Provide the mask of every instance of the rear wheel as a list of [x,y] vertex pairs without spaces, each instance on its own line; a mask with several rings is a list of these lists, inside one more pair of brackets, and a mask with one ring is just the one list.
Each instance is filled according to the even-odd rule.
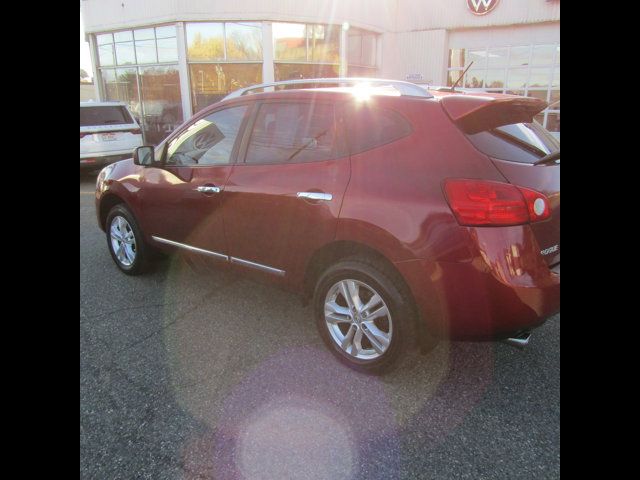
[[148,249],[144,242],[142,234],[134,217],[127,207],[122,204],[118,204],[111,209],[107,217],[106,224],[106,231],[108,247],[112,257],[117,266],[125,273],[131,275],[136,275],[142,273],[147,267],[149,254]]
[[405,352],[415,346],[415,316],[411,300],[393,280],[382,264],[363,258],[354,258],[341,261],[331,267],[322,275],[317,284],[314,295],[314,310],[317,326],[325,343],[338,358],[351,367],[361,371],[376,373],[381,373],[395,367]]

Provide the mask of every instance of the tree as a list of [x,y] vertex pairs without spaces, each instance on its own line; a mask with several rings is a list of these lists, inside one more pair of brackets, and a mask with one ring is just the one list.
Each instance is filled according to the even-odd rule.
[[80,69],[80,78],[83,79],[88,78],[89,76],[85,70],[81,68]]

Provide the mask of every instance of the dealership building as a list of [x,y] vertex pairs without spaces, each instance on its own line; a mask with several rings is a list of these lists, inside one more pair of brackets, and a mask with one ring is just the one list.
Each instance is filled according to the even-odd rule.
[[337,77],[375,77],[406,80],[425,85],[451,85],[458,80],[467,66],[472,65],[457,85],[480,91],[510,93],[544,99],[550,106],[537,116],[537,120],[560,137],[560,1],[556,0],[239,0],[232,2],[192,0],[81,0],[81,7],[87,40],[90,44],[96,91],[98,99],[125,101],[141,122],[148,142],[158,142],[185,119],[236,89],[253,84],[297,78]]

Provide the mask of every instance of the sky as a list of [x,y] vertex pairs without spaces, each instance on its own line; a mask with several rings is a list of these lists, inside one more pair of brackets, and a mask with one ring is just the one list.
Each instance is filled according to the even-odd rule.
[[82,15],[80,15],[80,68],[84,69],[91,78],[93,76],[92,71],[92,67],[90,55],[89,44],[84,39],[84,28],[83,24]]

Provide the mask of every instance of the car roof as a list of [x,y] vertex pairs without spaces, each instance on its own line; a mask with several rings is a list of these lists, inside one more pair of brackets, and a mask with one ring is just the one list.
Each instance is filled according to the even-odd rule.
[[[354,87],[323,87],[321,88],[288,89],[272,92],[264,92],[245,95],[239,98],[255,97],[256,99],[265,98],[286,98],[295,97],[303,99],[316,98],[320,97],[330,99],[348,99],[354,97],[356,94]],[[369,92],[371,96],[400,96],[396,94],[384,90],[380,88],[372,88]]]
[[[209,106],[206,110],[212,109],[221,104],[228,105],[250,101],[256,101],[276,99],[287,100],[295,99],[298,100],[317,100],[321,99],[329,101],[343,101],[351,99],[358,98],[358,90],[353,87],[323,87],[319,88],[308,88],[286,89],[270,92],[253,93],[223,100],[218,103]],[[374,87],[367,91],[373,97],[393,97],[398,99],[413,100],[433,100],[429,97],[424,97],[402,96],[396,91],[391,88],[381,87]]]
[[[225,99],[204,108],[193,117],[203,118],[221,106],[231,106],[251,102],[266,100],[309,100],[316,101],[320,99],[328,101],[346,101],[357,98],[356,92],[358,87],[352,86],[343,87],[290,88],[268,92],[250,93],[232,98]],[[382,98],[386,97],[389,101],[408,102],[439,102],[445,98],[456,97],[465,104],[469,104],[470,108],[478,104],[500,99],[506,99],[526,98],[514,95],[463,90],[444,91],[438,87],[430,88],[425,85],[419,85],[429,93],[430,97],[406,96],[400,95],[390,87],[382,86],[372,86],[369,93],[373,97]],[[466,103],[463,99],[469,100]]]
[[[351,97],[357,97],[362,90],[358,87],[354,86],[347,86],[343,87],[292,88],[268,92],[263,92],[246,94],[238,97],[223,100],[225,104],[248,99],[255,101],[269,99],[318,99],[318,97],[324,98],[328,100],[334,100],[347,99]],[[425,97],[403,96],[391,86],[373,86],[366,91],[369,96],[392,97],[407,99],[428,101],[429,100],[439,100],[443,98],[451,96],[472,97],[480,97],[486,100],[518,97],[514,95],[479,91],[461,90],[452,91],[444,90],[439,87],[432,88],[425,85],[420,85],[426,92],[430,93],[433,97]]]

